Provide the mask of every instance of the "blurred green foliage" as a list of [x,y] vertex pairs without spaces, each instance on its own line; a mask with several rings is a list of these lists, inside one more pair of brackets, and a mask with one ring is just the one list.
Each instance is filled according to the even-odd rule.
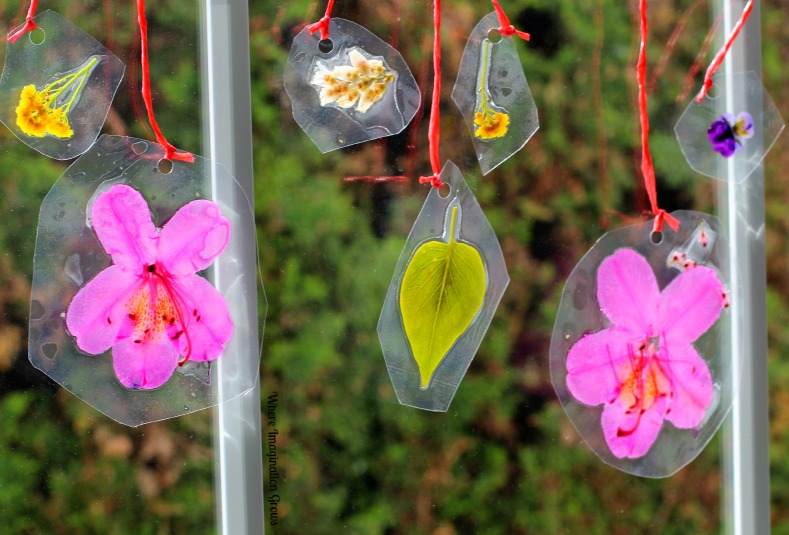
[[[541,128],[523,151],[482,180],[474,160],[469,137],[449,98],[466,35],[491,7],[485,2],[444,2],[443,156],[460,164],[501,241],[512,281],[483,343],[447,414],[432,414],[400,406],[391,387],[377,340],[376,323],[396,261],[427,191],[414,178],[428,172],[426,116],[396,137],[322,155],[293,122],[281,79],[291,40],[304,22],[319,20],[324,6],[311,0],[250,3],[253,132],[260,259],[269,304],[262,370],[263,397],[278,392],[279,524],[271,533],[312,534],[685,534],[720,533],[724,485],[718,438],[691,465],[664,481],[627,476],[600,462],[578,437],[554,396],[547,368],[548,345],[563,282],[582,255],[604,231],[635,221],[649,207],[640,180],[633,66],[637,49],[633,3],[610,0],[508,0],[503,3],[514,24],[534,37],[517,45],[540,116]],[[111,422],[31,368],[26,357],[28,299],[38,203],[65,166],[36,154],[3,129],[0,133],[0,208],[7,216],[0,228],[0,493],[0,524],[2,533],[198,534],[215,532],[210,413],[205,412],[132,430]],[[651,80],[652,144],[662,207],[714,211],[716,185],[689,170],[674,141],[672,126],[689,99],[676,100],[710,24],[707,1],[650,2],[650,74],[666,53],[665,68]],[[789,382],[789,337],[782,328],[789,320],[788,191],[778,172],[789,155],[784,135],[767,158],[767,252],[773,533],[789,533]],[[156,114],[170,142],[189,151],[201,152],[197,16],[195,2],[148,3]],[[134,79],[139,83],[133,2],[57,0],[46,4],[104,42],[127,64],[127,71],[105,131],[150,139]],[[428,2],[338,2],[334,15],[355,20],[395,44],[424,88],[429,86],[430,7]],[[765,83],[785,117],[789,117],[785,1],[771,0],[762,5]],[[343,182],[343,176],[374,175],[411,176],[409,184]],[[26,6],[0,1],[0,20],[19,22]],[[680,19],[686,22],[673,47],[665,48]]]

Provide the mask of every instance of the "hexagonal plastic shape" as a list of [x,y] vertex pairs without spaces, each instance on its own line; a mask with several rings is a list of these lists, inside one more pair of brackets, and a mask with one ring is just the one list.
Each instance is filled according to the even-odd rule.
[[[501,164],[522,148],[539,128],[537,109],[529,88],[517,51],[514,36],[503,37],[497,42],[488,38],[489,31],[499,27],[499,17],[493,12],[482,18],[470,35],[462,57],[456,82],[451,97],[458,107],[468,127],[483,174],[487,173]],[[510,116],[507,134],[485,140],[475,135],[475,117],[481,103],[488,97],[490,106],[495,112],[502,112]]]
[[[611,327],[613,322],[602,312],[598,299],[598,269],[603,261],[622,249],[629,249],[641,255],[654,273],[658,287],[661,291],[687,268],[682,261],[688,261],[714,269],[725,289],[731,289],[727,241],[719,220],[710,215],[692,211],[677,211],[672,214],[682,223],[679,232],[665,231],[658,245],[651,240],[653,225],[652,221],[611,231],[602,236],[575,267],[565,283],[550,346],[550,369],[552,383],[565,413],[582,438],[602,461],[622,471],[642,477],[667,477],[691,462],[712,438],[731,408],[736,389],[732,372],[731,328],[732,314],[724,308],[714,324],[691,344],[707,365],[712,378],[712,397],[701,422],[692,429],[681,429],[664,420],[658,435],[645,454],[639,457],[616,457],[608,445],[603,432],[601,417],[604,405],[589,406],[576,399],[568,387],[567,357],[570,350],[581,339]],[[662,364],[668,370],[673,360]],[[680,379],[672,372],[669,378]],[[664,343],[657,337],[656,344]]]
[[[785,124],[776,106],[764,87],[758,74],[753,72],[736,72],[729,75],[722,73],[713,78],[714,84],[707,96],[700,103],[693,99],[675,125],[675,135],[686,160],[692,169],[711,178],[738,183],[744,181],[760,164],[784,128]],[[708,130],[715,121],[722,121],[724,114],[728,114],[729,122],[743,112],[750,114],[753,124],[753,137],[741,138],[735,135],[730,125],[727,134],[738,149],[728,158],[716,151],[708,136]],[[734,91],[727,91],[726,87],[733,87]]]
[[[109,417],[125,425],[134,426],[178,416],[213,406],[242,394],[253,387],[258,376],[260,354],[250,352],[258,336],[256,305],[257,274],[241,272],[242,266],[256,265],[254,220],[251,206],[242,189],[224,167],[198,156],[193,164],[175,161],[168,175],[157,169],[165,150],[158,144],[133,138],[104,135],[58,179],[42,203],[35,249],[29,336],[29,357],[32,364],[75,395]],[[142,194],[151,210],[154,223],[159,228],[185,203],[198,198],[209,198],[218,204],[223,214],[231,223],[231,238],[225,250],[206,271],[229,305],[234,325],[233,335],[218,361],[191,363],[178,367],[167,383],[155,390],[134,390],[123,387],[115,376],[110,349],[102,355],[90,355],[80,350],[66,328],[65,319],[68,306],[79,289],[112,263],[89,224],[90,206],[99,195],[116,184],[127,184]]]
[[[503,254],[496,236],[482,210],[459,170],[452,162],[446,162],[440,177],[449,187],[449,193],[444,198],[436,188],[431,190],[409,235],[396,267],[384,304],[377,329],[389,375],[400,404],[433,411],[446,411],[484,336],[509,281]],[[446,238],[447,214],[452,206],[459,206],[458,240],[473,246],[479,252],[486,272],[487,284],[482,306],[469,325],[455,341],[438,365],[427,388],[420,388],[420,373],[404,328],[399,302],[404,273],[418,247],[426,242]]]
[[[340,18],[332,18],[329,29],[331,36],[325,48],[318,34],[312,34],[305,28],[294,39],[284,74],[284,85],[292,104],[293,118],[323,153],[399,133],[410,123],[420,104],[420,93],[417,83],[399,52],[362,26]],[[387,73],[392,73],[394,78],[381,98],[364,111],[353,105],[346,107],[337,106],[335,102],[321,105],[321,88],[313,83],[316,74],[324,70],[332,71],[335,67],[348,68],[352,65],[351,52],[362,54],[368,60],[381,61]]]
[[[36,33],[43,32],[44,40],[38,44],[31,34],[24,35],[13,43],[7,43],[5,63],[0,81],[0,120],[23,142],[46,156],[61,160],[74,158],[87,151],[98,137],[126,68],[120,60],[96,40],[56,13],[48,10],[33,18],[39,27]],[[16,110],[23,87],[33,84],[39,90],[65,75],[86,67],[90,69],[67,117],[73,132],[73,137],[62,139],[48,134],[42,137],[32,137],[24,133],[17,124]],[[64,91],[64,99],[73,97],[77,84],[76,80],[71,89]]]

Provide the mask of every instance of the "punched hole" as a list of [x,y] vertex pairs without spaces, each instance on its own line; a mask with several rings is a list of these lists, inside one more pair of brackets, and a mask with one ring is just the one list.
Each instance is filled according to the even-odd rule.
[[718,98],[720,94],[719,86],[717,84],[713,84],[708,91],[706,95],[706,97],[712,100],[714,100]]
[[445,183],[442,187],[438,189],[438,193],[439,197],[444,198],[448,198],[451,193],[452,189],[450,185]]
[[650,236],[650,239],[653,244],[658,245],[662,243],[663,239],[663,233],[659,231],[653,231]]
[[501,33],[498,29],[494,28],[488,31],[487,36],[488,39],[491,43],[496,44],[500,42],[502,38],[502,34]]
[[29,33],[29,39],[32,44],[37,45],[43,44],[45,40],[46,36],[45,32],[42,28],[38,28],[33,30]]
[[340,135],[337,139],[338,144],[343,145],[347,142],[346,141],[345,137],[341,136]]
[[162,174],[166,175],[171,173],[173,169],[173,165],[172,161],[164,158],[158,161],[157,167],[158,171]]
[[334,44],[333,46],[333,41],[330,39],[324,39],[319,41],[318,45],[319,51],[325,54],[329,53],[333,50]]

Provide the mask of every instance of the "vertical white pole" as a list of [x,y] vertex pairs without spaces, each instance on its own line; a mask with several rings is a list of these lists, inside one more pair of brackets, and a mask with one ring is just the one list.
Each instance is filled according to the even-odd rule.
[[[205,154],[213,162],[224,165],[240,184],[250,202],[254,200],[253,181],[248,4],[237,0],[201,0],[201,81],[202,105],[206,116],[204,123]],[[264,534],[260,391],[259,380],[251,391],[214,408],[215,493],[217,532],[225,535]],[[244,273],[256,274],[256,249],[252,246],[242,259]],[[242,344],[250,353],[243,358],[259,358],[257,330],[253,329],[249,340]],[[252,275],[244,279],[246,295],[256,295],[257,276]],[[216,199],[228,196],[227,186],[213,182],[213,193]],[[219,388],[223,383],[223,366],[220,358],[216,371]],[[221,269],[216,269],[214,282],[221,290],[223,283]],[[235,304],[235,314],[247,314],[249,308]],[[246,202],[246,199],[232,199],[232,202]],[[234,303],[229,303],[233,314]]]
[[[732,335],[734,384],[739,388],[726,429],[724,453],[725,497],[725,517],[727,532],[732,535],[768,535],[770,531],[769,427],[768,412],[766,286],[764,170],[760,165],[747,180],[739,184],[734,183],[733,166],[729,161],[727,195],[721,197],[721,213],[728,216],[731,255],[733,331]],[[742,93],[745,88],[737,86],[731,74],[735,72],[752,71],[761,77],[760,5],[756,0],[753,11],[747,24],[729,53],[723,67],[727,112],[736,114],[744,110],[734,110],[733,95]],[[745,0],[718,0],[716,9],[723,15],[723,34],[727,35],[740,16],[745,4]],[[755,110],[762,102],[748,102]]]

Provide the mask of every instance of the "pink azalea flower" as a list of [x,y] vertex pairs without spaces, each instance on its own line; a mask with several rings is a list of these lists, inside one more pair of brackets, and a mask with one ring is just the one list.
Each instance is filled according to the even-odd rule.
[[100,354],[112,347],[113,365],[117,378],[126,388],[155,389],[169,380],[178,365],[188,361],[210,361],[219,357],[233,333],[233,324],[225,301],[216,288],[195,272],[205,269],[223,252],[230,238],[230,224],[215,203],[205,200],[195,200],[180,208],[160,231],[153,224],[148,206],[139,192],[126,185],[116,185],[96,199],[91,210],[92,226],[105,250],[114,262],[79,290],[69,305],[66,316],[67,329],[75,338],[79,348],[89,354]]
[[692,429],[700,424],[713,397],[713,385],[709,368],[691,344],[716,322],[726,301],[723,287],[714,270],[704,266],[692,267],[681,273],[661,292],[652,269],[643,257],[631,249],[620,249],[601,263],[597,276],[597,297],[600,308],[613,326],[583,337],[572,346],[567,357],[567,387],[578,401],[590,406],[604,405],[601,420],[604,436],[611,451],[618,458],[637,458],[646,454],[656,440],[665,419],[679,429]]

